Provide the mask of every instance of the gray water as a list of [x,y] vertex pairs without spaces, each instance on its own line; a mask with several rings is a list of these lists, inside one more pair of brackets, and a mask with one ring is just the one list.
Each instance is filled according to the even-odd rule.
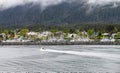
[[[36,71],[45,72],[120,72],[120,46],[116,46],[96,45],[76,45],[52,46],[36,46],[30,45],[32,46],[0,46],[0,71],[7,72],[5,71],[13,72],[17,71],[28,72],[38,72]],[[40,51],[40,47],[43,47],[47,50],[43,51]]]

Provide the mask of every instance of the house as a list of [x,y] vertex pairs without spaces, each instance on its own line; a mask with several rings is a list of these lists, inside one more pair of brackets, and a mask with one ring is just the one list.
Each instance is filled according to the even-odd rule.
[[69,38],[75,38],[79,35],[72,33],[71,35],[69,32],[68,37]]
[[83,39],[89,38],[89,36],[87,32],[85,31],[83,31],[81,32],[79,37]]
[[28,32],[27,35],[30,36],[38,36],[38,33],[36,32]]
[[90,42],[95,40],[90,39],[88,33],[85,31],[83,31],[79,33],[77,40],[79,42]]
[[53,33],[48,31],[44,31],[44,32],[38,34],[38,39],[39,37],[42,41],[43,42],[48,42],[48,40],[51,40],[54,36],[54,34]]
[[53,33],[48,31],[46,31],[41,33],[37,36],[40,37],[44,37],[53,36]]
[[103,38],[110,38],[110,34],[108,33],[104,33],[102,34]]
[[102,34],[103,38],[99,41],[104,42],[115,42],[115,36],[116,34],[115,33],[111,35],[108,33],[104,33]]
[[57,42],[57,38],[53,37],[55,38],[48,38],[47,42]]

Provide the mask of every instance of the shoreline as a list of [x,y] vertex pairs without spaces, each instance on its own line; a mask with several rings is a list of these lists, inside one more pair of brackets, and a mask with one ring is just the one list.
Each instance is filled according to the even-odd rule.
[[0,45],[120,45],[120,42],[4,42],[6,43],[1,42]]

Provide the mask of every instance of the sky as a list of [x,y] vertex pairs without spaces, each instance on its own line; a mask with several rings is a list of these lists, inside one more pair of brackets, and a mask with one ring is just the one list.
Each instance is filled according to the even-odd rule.
[[[0,9],[2,10],[7,9],[11,7],[14,7],[20,5],[24,5],[28,3],[32,3],[31,2],[34,4],[38,3],[42,6],[40,7],[46,7],[50,5],[53,5],[58,4],[65,1],[68,2],[66,1],[71,1],[69,0],[0,0]],[[111,3],[116,3],[120,2],[120,0],[87,0],[88,5],[89,4],[95,5],[99,4],[100,5],[105,5]],[[118,6],[116,4],[113,5]]]

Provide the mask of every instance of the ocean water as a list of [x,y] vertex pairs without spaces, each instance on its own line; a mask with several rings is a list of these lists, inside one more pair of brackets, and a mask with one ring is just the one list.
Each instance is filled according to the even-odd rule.
[[[0,71],[5,72],[13,72],[17,71],[26,72],[63,72],[120,72],[120,46],[111,45],[107,46],[109,45],[43,45],[45,46],[37,45],[26,45],[22,46],[0,46]],[[43,47],[46,49],[43,51],[41,51],[40,48]]]

